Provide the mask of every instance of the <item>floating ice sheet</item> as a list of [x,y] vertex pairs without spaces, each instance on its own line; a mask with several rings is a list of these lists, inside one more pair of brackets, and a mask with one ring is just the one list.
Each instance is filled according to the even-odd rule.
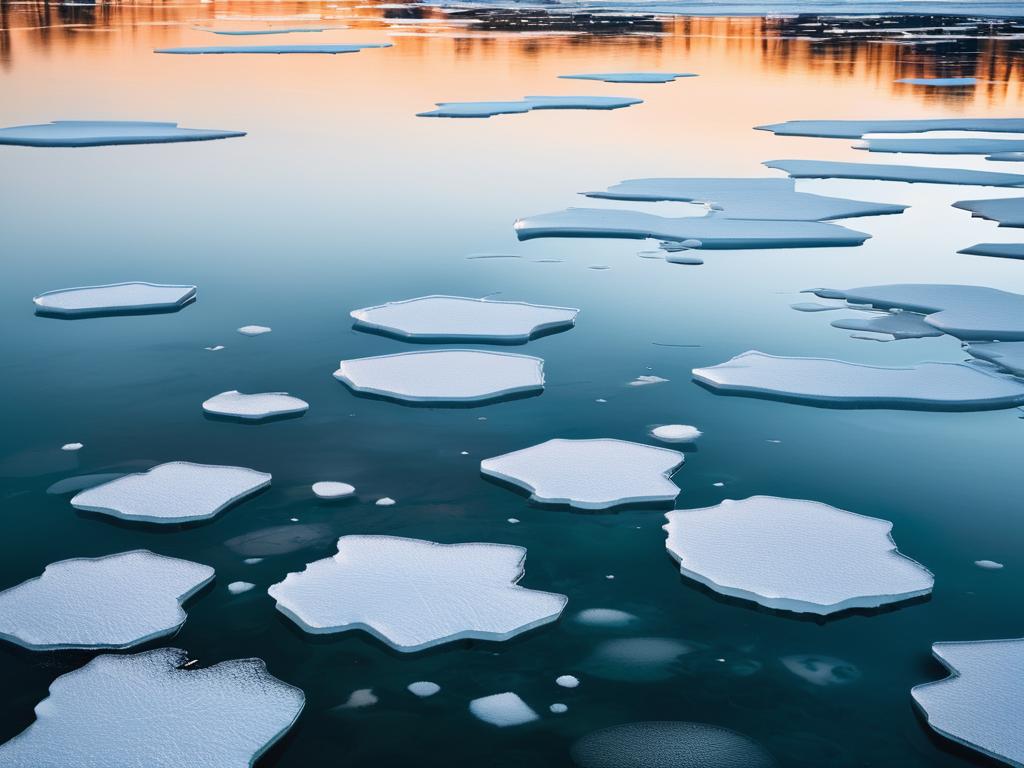
[[604,509],[627,504],[674,501],[680,490],[669,478],[682,464],[685,456],[677,451],[614,439],[603,438],[580,440],[554,439],[531,447],[482,461],[480,466],[482,474],[525,488],[536,502],[567,505],[582,509]]
[[545,109],[608,110],[623,108],[642,103],[642,99],[626,97],[606,96],[529,96],[517,101],[467,102],[436,102],[437,109],[417,114],[421,117],[484,118],[504,114],[513,114]]
[[70,317],[142,313],[171,312],[178,310],[195,299],[197,288],[193,285],[165,285],[141,282],[131,282],[116,284],[68,288],[45,292],[33,298],[37,314]]
[[678,424],[669,424],[655,427],[649,432],[653,437],[664,442],[677,443],[686,443],[696,441],[703,433],[694,426]]
[[193,522],[211,519],[228,506],[269,485],[272,475],[241,467],[196,464],[191,462],[177,461],[159,465],[143,473],[126,475],[110,482],[86,490],[71,498],[71,504],[77,509],[111,515],[120,519],[153,523],[172,523]]
[[439,350],[402,353],[342,361],[334,376],[356,392],[409,402],[450,404],[492,400],[520,394],[542,391],[544,385],[543,360],[535,357],[477,350]]
[[424,698],[432,696],[436,694],[441,690],[441,686],[436,683],[429,681],[417,681],[408,685],[407,689],[417,697]]
[[574,764],[580,768],[621,768],[636,766],[646,768],[774,768],[776,762],[760,745],[739,733],[712,725],[679,721],[649,721],[617,725],[590,733],[576,741],[570,750]]
[[538,716],[516,693],[506,692],[472,700],[469,706],[471,713],[480,720],[499,727],[506,727],[520,725],[537,720]]
[[1024,341],[1010,341],[1006,342],[974,342],[966,345],[965,350],[973,357],[990,362],[1003,369],[1017,376],[1024,378]]
[[538,305],[521,302],[509,302],[449,296],[428,296],[356,310],[350,313],[357,329],[378,331],[402,338],[426,341],[466,340],[524,342],[537,334],[571,328],[578,313],[577,309]]
[[560,79],[588,80],[612,83],[654,84],[671,82],[679,78],[697,77],[696,73],[658,72],[615,72],[613,73],[596,73],[582,74],[560,75]]
[[836,138],[860,138],[869,133],[919,133],[935,131],[963,131],[1024,133],[1024,118],[947,118],[943,119],[823,120],[795,120],[776,124],[757,126],[758,130],[770,131],[778,135]]
[[838,328],[857,331],[891,335],[895,339],[904,339],[934,337],[942,336],[943,332],[928,324],[923,316],[912,312],[901,311],[876,314],[866,318],[845,318],[832,321],[831,326]]
[[957,253],[968,255],[975,255],[1000,258],[1020,259],[1024,259],[1024,243],[981,243],[962,249]]
[[156,49],[154,53],[165,54],[181,54],[190,55],[213,54],[334,54],[355,53],[365,49],[384,48],[391,47],[391,43],[373,43],[369,44],[339,44],[317,45],[259,45],[237,46],[203,46]]
[[752,601],[772,609],[825,615],[852,608],[873,608],[930,594],[934,580],[930,571],[898,552],[890,534],[891,522],[863,516],[812,501],[755,495],[741,501],[727,500],[713,507],[667,512],[667,550],[680,564],[681,573],[723,595]]
[[504,640],[557,619],[568,600],[562,595],[527,589],[516,585],[524,574],[525,548],[504,545],[477,543],[447,545],[401,537],[352,535],[339,538],[337,555],[308,564],[304,572],[292,573],[268,590],[279,610],[308,632],[320,634],[360,629],[368,632],[400,652],[410,652],[461,639]]
[[1024,687],[1024,639],[1009,639],[966,642],[941,642],[933,644],[932,653],[951,673],[946,679],[915,686],[911,692],[914,701],[924,714],[930,727],[943,736],[998,760],[1017,766],[1024,765],[1024,733],[1020,718],[1021,692]]
[[247,325],[238,328],[237,331],[243,335],[252,336],[257,336],[272,332],[272,328],[266,326],[254,325]]
[[41,147],[83,147],[134,144],[165,143],[211,140],[244,136],[245,132],[240,131],[181,128],[174,122],[109,121],[55,121],[51,123],[0,128],[0,145],[11,145]]
[[652,238],[667,241],[699,240],[703,249],[794,248],[799,247],[852,246],[863,244],[870,235],[830,223],[810,221],[735,220],[713,216],[699,217],[669,218],[636,211],[609,209],[570,208],[565,210],[518,219],[514,226],[517,237],[521,240],[543,237],[602,237],[636,239]]
[[836,404],[854,407],[911,408],[946,410],[975,410],[1012,407],[1024,403],[1024,382],[988,372],[968,364],[927,362],[908,367],[882,367],[857,364],[833,359],[771,356],[758,351],[749,351],[716,366],[693,369],[696,380],[720,391],[816,404]]
[[986,155],[998,153],[1024,151],[1024,140],[992,139],[950,138],[946,139],[928,138],[892,139],[869,138],[854,148],[873,152],[890,153],[947,154],[959,155],[964,154],[981,154]]
[[330,481],[313,482],[312,489],[315,495],[321,499],[331,500],[350,497],[355,493],[355,487],[347,483]]
[[937,87],[967,87],[976,85],[979,81],[973,77],[954,77],[950,78],[902,78],[895,81],[897,83],[922,86]]
[[1007,187],[1024,186],[1024,175],[984,171],[918,166],[787,159],[770,161],[762,163],[767,167],[784,171],[793,178],[835,178],[923,183]]
[[626,180],[602,192],[587,192],[587,196],[595,198],[635,201],[672,201],[702,203],[711,207],[716,218],[789,221],[821,221],[833,219],[902,213],[908,206],[882,203],[876,203],[797,192],[793,179],[777,178],[652,178]]
[[212,415],[230,417],[251,421],[258,421],[304,413],[309,407],[307,402],[283,392],[274,392],[246,394],[233,390],[221,393],[205,401],[202,405],[204,412]]
[[185,560],[161,556],[144,549],[91,559],[84,558],[65,560],[48,565],[42,575],[0,593],[0,637],[33,650],[125,648],[174,633],[187,619],[182,604],[214,578],[214,568]]
[[986,159],[991,161],[1014,162],[1024,162],[1024,152],[1000,152],[987,156]]
[[1003,198],[979,200],[960,201],[953,204],[953,207],[969,211],[976,217],[999,222],[1000,227],[1024,227],[1024,196],[1015,198]]
[[35,708],[36,720],[16,737],[0,746],[0,765],[39,768],[105,768],[109,766],[188,766],[192,768],[247,768],[291,728],[305,704],[302,691],[269,675],[262,659],[229,660],[206,668],[182,669],[188,658],[183,650],[163,648],[133,655],[108,654],[97,657],[83,667],[57,678],[50,687],[49,696]]

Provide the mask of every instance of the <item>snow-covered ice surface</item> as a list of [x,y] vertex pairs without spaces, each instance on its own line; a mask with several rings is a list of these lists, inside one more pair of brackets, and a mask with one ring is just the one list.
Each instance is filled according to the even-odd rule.
[[429,681],[418,681],[410,684],[406,687],[409,691],[418,697],[423,698],[432,696],[436,694],[441,690],[441,686],[436,683]]
[[965,351],[974,357],[992,363],[1014,375],[1024,378],[1024,341],[1006,341],[1004,342],[973,342],[965,346]]
[[455,404],[487,401],[522,394],[541,391],[544,386],[543,360],[535,357],[479,350],[438,350],[401,353],[341,361],[334,376],[356,392],[414,403]]
[[960,250],[958,253],[968,255],[975,255],[999,258],[1024,259],[1024,243],[980,243]]
[[86,558],[65,560],[48,565],[41,575],[0,593],[0,637],[33,650],[126,648],[175,632],[187,619],[182,604],[214,578],[214,568],[194,562],[158,555],[146,550],[136,550],[92,559]]
[[587,80],[614,83],[632,83],[641,84],[648,83],[657,84],[671,82],[680,78],[697,77],[696,73],[660,72],[612,72],[610,73],[596,73],[560,75],[559,79]]
[[483,460],[480,467],[483,474],[528,490],[533,500],[541,503],[560,504],[582,509],[606,509],[627,504],[672,502],[681,491],[669,478],[683,464],[684,455],[676,451],[615,439],[603,438],[577,440],[553,439],[525,449]]
[[401,338],[424,341],[478,340],[483,341],[524,342],[537,334],[572,328],[579,310],[575,309],[532,304],[450,296],[428,296],[351,311],[357,329],[377,331]]
[[606,190],[586,193],[588,197],[605,199],[635,201],[673,201],[703,203],[711,208],[715,218],[787,221],[816,221],[901,213],[908,206],[885,203],[873,203],[795,191],[796,181],[784,178],[651,178],[626,180],[615,185]]
[[355,487],[347,483],[331,481],[321,481],[312,484],[312,491],[318,498],[330,500],[350,497],[356,492]]
[[214,54],[339,54],[360,52],[365,49],[386,48],[391,47],[391,43],[372,43],[368,44],[339,44],[317,45],[308,44],[286,45],[213,46],[182,47],[157,49],[153,52],[160,54],[180,54],[191,55]]
[[486,118],[498,115],[523,113],[535,110],[555,109],[560,110],[610,110],[628,107],[642,103],[643,99],[628,97],[606,96],[528,96],[516,101],[444,102],[436,102],[437,109],[419,113],[420,117],[467,118]]
[[38,314],[68,317],[176,311],[195,299],[197,288],[193,285],[164,285],[142,282],[131,282],[118,284],[78,287],[49,291],[32,298]]
[[255,587],[254,583],[242,581],[235,581],[229,583],[227,586],[228,591],[233,595],[242,594],[251,590]]
[[945,679],[915,686],[911,692],[914,701],[924,714],[929,726],[941,735],[996,759],[1015,766],[1024,766],[1024,730],[1021,726],[1021,695],[1024,688],[1024,639],[1015,639],[933,643],[932,650],[934,657],[949,669],[950,676]]
[[855,147],[873,152],[888,153],[949,154],[953,155],[970,154],[978,154],[987,155],[1006,152],[1016,152],[1024,150],[1024,140],[959,138],[955,139],[922,138],[896,139],[868,138]]
[[963,131],[1024,133],[1024,118],[942,118],[938,119],[828,120],[794,120],[776,124],[756,126],[758,130],[770,131],[777,135],[834,138],[861,138],[868,133],[920,133],[938,131]]
[[932,78],[926,77],[924,78],[904,78],[898,79],[894,82],[904,84],[933,87],[967,87],[976,85],[979,81],[973,77]]
[[79,669],[58,677],[50,686],[49,695],[35,708],[36,720],[17,736],[0,746],[0,765],[39,768],[106,768],[113,766],[188,766],[192,768],[247,768],[292,727],[304,705],[304,692],[271,676],[261,659],[230,660],[205,668],[181,669],[189,658],[184,650],[163,648],[133,655],[103,654]]
[[948,184],[1006,187],[1024,186],[1024,175],[954,168],[940,168],[936,167],[794,159],[766,161],[764,166],[784,171],[793,178],[833,178],[890,181],[917,183]]
[[509,691],[472,700],[469,705],[470,712],[479,719],[487,723],[500,727],[506,727],[520,725],[537,720],[539,716],[516,694]]
[[555,681],[560,687],[569,688],[574,688],[578,687],[580,683],[579,679],[571,675],[562,675],[557,677]]
[[794,248],[799,247],[857,246],[869,239],[870,235],[827,222],[809,221],[748,220],[721,218],[715,216],[670,218],[637,211],[610,209],[569,208],[562,211],[541,214],[518,219],[514,226],[517,237],[522,240],[544,237],[603,237],[637,239],[652,238],[667,241],[699,240],[703,249]]
[[81,121],[67,120],[35,125],[28,125],[0,128],[0,145],[11,145],[41,147],[88,147],[133,144],[168,143],[211,140],[245,136],[243,131],[182,128],[172,122],[114,121]]
[[944,410],[976,410],[1012,407],[1024,403],[1024,381],[992,373],[969,364],[927,362],[905,367],[880,367],[823,358],[773,356],[757,351],[748,351],[721,364],[693,370],[694,379],[721,392],[789,400],[811,404],[832,404],[850,407],[909,408]]
[[675,443],[684,443],[693,442],[701,436],[702,432],[694,426],[678,424],[669,424],[655,427],[650,431],[651,436],[664,442]]
[[713,725],[680,721],[647,721],[616,725],[587,734],[573,744],[571,754],[574,764],[581,768],[719,768],[775,768],[776,762],[764,748],[749,738],[733,731]]
[[271,484],[271,475],[246,468],[176,461],[158,465],[146,472],[126,475],[109,482],[83,491],[72,498],[70,503],[77,509],[105,514],[124,520],[154,523],[172,523],[195,522],[211,519],[228,506]]
[[1004,198],[961,201],[954,203],[953,207],[969,211],[976,217],[998,222],[1001,227],[1024,227],[1024,196],[1014,198]]
[[211,415],[229,417],[250,421],[258,421],[304,413],[309,407],[307,402],[283,392],[273,392],[246,394],[232,390],[218,394],[202,403],[203,412]]
[[898,552],[890,534],[892,523],[842,510],[814,501],[763,496],[756,496],[741,500],[727,500],[713,507],[672,511],[666,514],[667,550],[680,564],[681,573],[723,595],[753,601],[771,609],[825,615],[853,608],[873,608],[930,594],[934,580],[931,572]]
[[398,651],[411,652],[462,639],[501,641],[558,619],[568,599],[563,595],[528,589],[516,584],[524,576],[525,548],[488,543],[444,544],[400,537],[351,535],[339,538],[337,555],[308,564],[304,571],[291,574],[268,590],[279,610],[308,632],[321,634],[363,629]]

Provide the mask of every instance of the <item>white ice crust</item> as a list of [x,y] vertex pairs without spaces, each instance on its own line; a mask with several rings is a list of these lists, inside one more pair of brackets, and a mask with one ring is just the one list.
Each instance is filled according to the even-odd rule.
[[136,550],[92,559],[86,558],[71,559],[49,564],[41,575],[0,593],[0,637],[33,650],[82,649],[122,649],[174,633],[187,619],[182,604],[214,578],[214,568],[194,562],[158,555],[146,550]]
[[203,411],[213,415],[233,417],[248,420],[262,420],[295,414],[304,413],[309,407],[307,402],[283,392],[274,392],[246,394],[233,390],[220,393],[202,403]]
[[582,509],[605,509],[626,504],[673,501],[681,491],[669,478],[684,461],[684,455],[673,450],[614,439],[602,438],[578,440],[555,439],[524,449],[484,460],[480,465],[482,474],[522,487],[531,493],[531,499],[542,503],[563,504]]
[[520,725],[537,720],[538,716],[516,693],[506,692],[471,700],[469,707],[471,713],[479,719],[492,725],[500,727],[506,727]]
[[312,484],[312,491],[318,498],[331,500],[333,499],[346,498],[352,496],[356,491],[355,487],[347,483],[332,481],[320,481]]
[[277,608],[307,632],[321,634],[363,629],[398,651],[411,652],[462,639],[503,640],[558,619],[568,599],[563,595],[527,589],[516,584],[524,576],[525,548],[488,543],[444,544],[400,537],[351,535],[339,538],[337,555],[308,564],[304,572],[290,573],[284,580],[270,587],[268,592],[277,602]]
[[678,424],[669,424],[655,427],[650,432],[651,436],[664,442],[675,443],[686,443],[695,441],[702,435],[702,431],[693,426]]
[[749,600],[776,610],[825,615],[852,608],[873,608],[929,594],[935,579],[926,568],[899,553],[890,535],[892,525],[889,521],[863,516],[813,501],[762,496],[726,501],[714,507],[668,512],[666,549],[680,564],[681,573],[724,595]]
[[165,285],[142,282],[124,283],[70,288],[51,291],[35,296],[33,300],[38,312],[64,316],[76,316],[106,313],[120,313],[173,310],[183,306],[195,297],[197,289],[195,285]]
[[176,461],[159,465],[143,473],[131,474],[83,491],[72,498],[70,503],[77,509],[106,514],[125,520],[155,523],[176,523],[200,521],[211,519],[228,506],[269,485],[272,475],[245,468]]

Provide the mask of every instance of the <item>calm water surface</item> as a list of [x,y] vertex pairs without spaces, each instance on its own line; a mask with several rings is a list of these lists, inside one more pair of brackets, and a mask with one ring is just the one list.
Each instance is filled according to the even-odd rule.
[[[1022,115],[1022,42],[988,38],[906,46],[837,34],[834,42],[810,42],[800,20],[700,19],[574,27],[538,16],[472,15],[473,25],[391,22],[443,15],[429,10],[297,3],[142,4],[77,7],[2,2],[0,6],[0,125],[67,119],[148,119],[249,132],[245,138],[192,144],[59,150],[0,147],[0,342],[3,425],[0,435],[1,588],[34,576],[50,561],[144,548],[213,565],[217,582],[190,604],[188,622],[171,641],[205,664],[252,655],[307,693],[307,710],[261,766],[568,766],[570,743],[598,727],[634,720],[692,720],[727,726],[758,740],[785,766],[962,766],[987,764],[931,734],[911,706],[909,687],[945,674],[929,655],[932,641],[1019,637],[1024,493],[1019,468],[1024,428],[1019,411],[943,413],[827,409],[715,395],[691,382],[689,371],[751,349],[891,365],[965,357],[952,337],[881,344],[858,340],[828,324],[843,313],[803,314],[790,309],[802,289],[905,281],[971,283],[1024,292],[1024,264],[955,254],[969,244],[1020,239],[949,205],[956,200],[1009,195],[994,189],[835,181],[801,182],[803,190],[912,205],[904,215],[850,221],[875,237],[859,248],[712,252],[698,268],[636,257],[651,243],[603,240],[515,240],[515,218],[587,202],[575,194],[634,177],[771,175],[761,161],[793,157],[1000,169],[978,158],[868,156],[845,141],[776,137],[752,126],[796,118],[998,117]],[[592,515],[539,507],[478,475],[479,460],[554,437],[644,439],[651,425],[693,423],[706,432],[678,475],[680,508],[763,494],[808,498],[893,521],[900,549],[937,574],[931,599],[870,615],[806,621],[720,598],[681,579],[666,552],[657,509]],[[264,588],[332,551],[337,536],[357,533],[516,544],[529,548],[524,586],[565,593],[571,599],[563,620],[506,643],[458,643],[404,656],[358,632],[314,640],[277,613]],[[423,409],[355,397],[330,376],[340,359],[406,350],[400,341],[351,331],[348,313],[353,308],[431,293],[497,297],[580,307],[578,327],[514,349],[545,358],[549,386],[541,397],[467,409]],[[246,466],[274,473],[273,488],[207,524],[177,529],[123,525],[77,512],[48,486],[71,475],[135,471],[173,459]],[[127,280],[197,284],[198,303],[177,314],[65,321],[34,317],[30,297],[47,289]],[[284,42],[284,38],[227,38],[192,29],[197,24],[237,25],[255,17],[351,28],[288,38],[289,43],[394,42],[394,48],[333,57],[186,57],[154,55],[155,46]],[[25,728],[53,678],[87,662],[89,654],[34,654],[0,646],[0,741]],[[646,103],[616,112],[545,112],[457,122],[416,118],[436,101],[511,99],[530,94],[639,95]],[[206,420],[199,403],[225,389],[290,391],[312,404],[304,418],[254,427]],[[469,715],[469,699],[511,690],[544,715],[538,723],[499,731]],[[621,70],[691,70],[701,76],[665,85],[619,85],[555,79],[561,73]],[[613,640],[667,637],[687,652],[658,665],[615,661]],[[803,654],[841,660],[841,682],[816,686],[789,671],[781,659]],[[593,606],[626,610],[640,617],[628,630],[585,628],[572,617]],[[965,75],[992,80],[973,89],[922,89],[893,83],[899,77]],[[354,483],[360,498],[340,505],[315,502],[308,486],[324,478]],[[380,702],[358,711],[336,708],[360,688],[372,688]],[[443,692],[420,701],[404,689],[414,680],[435,680]],[[692,205],[636,206],[668,215],[700,214]],[[244,324],[269,324],[274,333],[247,339],[233,330]],[[670,379],[656,386],[627,387],[641,373]],[[239,579],[260,588],[232,597],[225,585]],[[582,678],[574,691],[553,684],[565,672]],[[1006,564],[1001,572],[976,568],[982,557]],[[520,258],[469,260],[473,253],[503,253]],[[58,450],[73,440],[87,444],[77,455]],[[564,715],[547,714],[553,701],[569,705]]]

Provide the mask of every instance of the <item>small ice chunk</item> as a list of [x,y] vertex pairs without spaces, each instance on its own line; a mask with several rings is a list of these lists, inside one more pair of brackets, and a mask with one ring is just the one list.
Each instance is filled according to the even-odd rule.
[[1002,569],[1004,565],[998,562],[990,560],[978,560],[973,563],[978,567],[983,569],[994,570]]
[[939,131],[993,132],[1024,133],[1024,118],[942,118],[936,119],[831,120],[794,120],[776,124],[757,126],[757,130],[769,131],[777,135],[831,138],[862,138],[865,134],[920,133]]
[[678,424],[669,424],[655,427],[650,432],[651,436],[664,442],[675,443],[686,443],[696,441],[703,433],[694,426]]
[[560,714],[564,713],[568,711],[568,706],[563,703],[554,703],[549,706],[549,711],[555,714]]
[[0,637],[33,650],[126,648],[176,632],[187,618],[182,604],[214,578],[214,569],[194,562],[158,555],[146,550],[136,550],[92,559],[80,558],[61,561],[48,565],[42,575],[0,593]]
[[896,83],[921,86],[938,87],[969,87],[977,84],[978,80],[973,77],[932,78],[931,78],[902,78],[895,81]]
[[641,375],[629,382],[629,386],[642,386],[661,383],[665,383],[669,381],[669,379],[660,377],[655,375]]
[[303,572],[292,573],[268,590],[278,609],[307,632],[321,634],[363,629],[400,652],[410,652],[461,639],[504,640],[557,619],[568,600],[562,595],[527,589],[516,585],[524,574],[525,548],[504,545],[476,543],[447,545],[400,537],[351,535],[339,538],[337,555],[308,564]]
[[81,450],[85,444],[78,442],[63,444],[60,450],[68,452],[75,452]]
[[225,348],[224,345],[214,345],[216,346],[211,346],[205,347],[203,348],[207,351],[219,351]]
[[635,615],[617,609],[601,608],[593,608],[581,611],[575,616],[576,621],[584,625],[600,627],[616,628],[629,626],[638,619]]
[[487,723],[500,727],[506,727],[520,725],[537,720],[538,716],[516,693],[506,692],[472,700],[469,706],[470,712],[479,719]]
[[517,524],[521,521],[520,520],[516,518],[509,518],[508,517],[507,522],[511,524]]
[[1024,733],[1020,720],[1020,704],[1021,688],[1024,681],[1024,639],[1007,639],[960,642],[940,642],[932,645],[933,656],[951,672],[945,679],[916,686],[911,690],[912,697],[925,716],[930,727],[938,733],[960,744],[1012,765],[1024,765]]
[[749,600],[772,609],[825,615],[852,608],[873,608],[930,594],[935,579],[925,567],[898,552],[890,535],[891,522],[863,516],[813,501],[757,496],[705,508],[673,511],[666,515],[667,550],[679,563],[682,574],[724,595]]
[[228,584],[227,587],[228,591],[233,595],[241,594],[249,591],[255,587],[255,584],[243,581],[235,581]]
[[334,376],[356,392],[407,402],[442,404],[481,402],[541,391],[544,386],[543,360],[536,357],[480,350],[454,350],[408,352],[342,361]]
[[679,78],[697,77],[696,73],[662,72],[615,72],[611,73],[598,73],[559,75],[560,79],[588,80],[624,84],[658,84],[671,82]]
[[274,418],[304,413],[309,407],[309,403],[283,392],[271,392],[252,394],[245,394],[235,390],[220,393],[202,403],[203,410],[208,414],[254,421],[270,420]]
[[37,314],[66,317],[100,316],[121,314],[175,312],[194,300],[197,290],[195,285],[164,285],[140,282],[69,288],[45,292],[33,298]]
[[816,302],[800,302],[789,305],[792,309],[803,312],[817,312],[830,311],[847,308],[840,304],[834,305],[829,305]]
[[927,362],[908,367],[879,367],[821,358],[779,357],[755,351],[749,351],[716,366],[693,369],[693,375],[697,381],[724,393],[789,400],[810,404],[841,403],[851,407],[911,408],[961,410],[974,410],[1010,407],[1024,403],[1024,382],[965,364]]
[[998,222],[1000,227],[1024,227],[1024,197],[975,200],[966,200],[953,203],[953,207],[972,212],[972,216]]
[[55,121],[47,124],[29,125],[0,128],[0,144],[39,147],[83,147],[134,144],[165,143],[211,140],[244,136],[245,132],[239,131],[181,128],[174,122],[109,121]]
[[272,332],[272,328],[266,326],[254,325],[247,325],[237,329],[238,332],[244,335],[251,336],[256,336]]
[[934,337],[942,336],[943,332],[928,324],[923,315],[917,313],[902,311],[878,314],[865,318],[846,318],[832,321],[831,325],[836,328],[888,335],[896,339],[908,339]]
[[631,106],[642,103],[643,99],[609,96],[528,96],[518,101],[449,102],[436,102],[437,109],[417,114],[421,117],[468,118],[488,118],[496,115],[524,113],[534,110],[559,109],[612,110]]
[[159,465],[146,472],[127,475],[81,492],[71,499],[71,504],[77,509],[111,515],[120,519],[153,523],[174,523],[193,522],[211,519],[227,507],[271,484],[271,475],[246,468],[227,466],[207,465],[178,461]]
[[254,565],[262,562],[264,558],[258,557],[251,557],[243,559],[243,563],[247,565]]
[[363,708],[374,705],[379,701],[378,697],[374,694],[372,689],[359,689],[352,692],[346,702],[339,707],[346,709],[352,709]]
[[82,667],[57,678],[51,685],[49,695],[35,708],[36,720],[17,736],[0,746],[0,765],[60,768],[67,766],[188,766],[192,768],[241,768],[251,765],[291,728],[305,704],[302,691],[269,675],[262,659],[229,660],[206,668],[183,668],[188,659],[186,652],[171,647],[131,655],[109,654],[98,656]]
[[190,55],[213,54],[333,54],[356,53],[365,49],[384,48],[391,47],[392,43],[368,43],[364,44],[293,45],[259,45],[237,46],[201,46],[155,49],[153,53],[164,54],[181,54]]
[[758,744],[745,736],[727,729],[705,724],[679,721],[654,721],[621,724],[593,732],[577,740],[570,749],[573,763],[580,768],[623,768],[627,766],[642,766],[646,768],[775,768],[777,764],[767,751]]
[[782,170],[793,178],[834,178],[891,181],[917,183],[950,184],[1007,187],[1024,186],[1024,175],[953,168],[939,168],[927,166],[917,166],[809,160],[797,160],[788,159],[763,162],[766,167]]
[[317,497],[321,499],[330,500],[350,497],[356,492],[355,487],[347,483],[331,481],[322,481],[312,484],[312,490]]
[[534,501],[552,504],[565,504],[582,509],[605,509],[626,504],[674,501],[680,490],[669,478],[683,464],[684,455],[676,451],[615,439],[603,438],[578,440],[555,439],[524,449],[481,461],[482,474],[527,489]]
[[565,688],[574,688],[578,687],[580,682],[579,679],[571,675],[562,675],[556,678],[556,684]]
[[568,329],[573,326],[579,310],[517,302],[494,301],[483,299],[434,295],[355,310],[350,313],[358,330],[371,330],[405,339],[425,341],[477,340],[483,341],[524,342],[538,334]]
[[396,504],[395,500],[389,497],[382,497],[375,502],[375,506],[391,506]]
[[782,657],[780,661],[788,671],[814,685],[820,686],[843,685],[855,682],[861,678],[861,671],[851,663],[833,657],[803,654]]
[[427,681],[419,681],[411,683],[407,687],[408,690],[415,695],[422,698],[433,696],[441,690],[441,686],[433,682]]
[[1020,259],[1024,259],[1024,243],[981,243],[957,251],[961,254],[974,255],[1001,258]]

